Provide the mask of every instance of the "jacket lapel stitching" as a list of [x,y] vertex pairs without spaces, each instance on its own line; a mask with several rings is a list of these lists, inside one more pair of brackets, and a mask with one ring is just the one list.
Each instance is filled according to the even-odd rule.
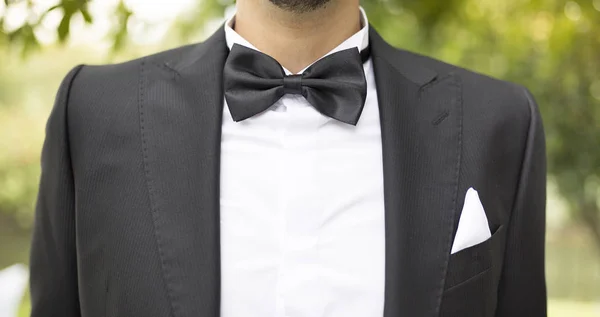
[[[463,118],[462,84],[459,77],[455,74],[450,74],[453,78],[452,84],[455,89],[453,104],[458,117],[457,122],[458,135],[456,164],[454,177],[455,181],[452,204],[453,212],[453,216],[448,218],[449,223],[445,226],[450,229],[447,233],[447,237],[446,241],[448,241],[447,249],[450,250],[453,242],[453,224],[455,223],[455,219],[459,216],[459,212],[457,208],[457,203],[459,183],[459,178],[461,166],[462,150]],[[436,308],[436,315],[440,315],[441,304],[444,291],[444,287],[446,283],[447,272],[450,255],[448,252],[445,256],[442,267],[443,275],[442,273],[443,278],[438,292]]]
[[139,97],[138,101],[140,121],[140,130],[142,142],[144,168],[147,188],[150,202],[153,221],[153,226],[156,245],[160,259],[162,274],[162,281],[165,288],[169,303],[170,316],[174,316],[173,298],[172,291],[172,286],[168,285],[165,277],[167,273],[165,265],[164,247],[163,247],[160,236],[158,233],[157,222],[158,222],[157,215],[158,211],[156,206],[155,195],[153,188],[153,181],[148,163],[148,159],[147,136],[145,132],[144,110],[145,98],[145,91],[147,84],[145,71],[146,61],[142,60],[140,65],[139,86]]

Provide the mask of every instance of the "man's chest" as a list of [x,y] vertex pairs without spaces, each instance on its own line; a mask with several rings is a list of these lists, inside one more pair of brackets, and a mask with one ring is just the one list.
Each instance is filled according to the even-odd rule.
[[363,316],[383,313],[385,246],[384,199],[381,135],[376,94],[372,94],[368,100],[358,126],[349,126],[321,115],[301,97],[287,96],[278,101],[271,109],[255,117],[240,123],[234,122],[224,106],[221,146],[220,197],[221,278],[222,316],[283,316],[294,311],[303,315],[320,315],[325,311],[334,316]]

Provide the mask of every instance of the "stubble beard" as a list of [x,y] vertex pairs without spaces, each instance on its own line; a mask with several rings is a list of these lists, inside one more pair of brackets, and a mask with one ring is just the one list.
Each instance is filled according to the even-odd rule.
[[314,11],[318,9],[322,8],[328,4],[332,0],[268,0],[272,3],[278,7],[284,10],[296,13],[306,13]]

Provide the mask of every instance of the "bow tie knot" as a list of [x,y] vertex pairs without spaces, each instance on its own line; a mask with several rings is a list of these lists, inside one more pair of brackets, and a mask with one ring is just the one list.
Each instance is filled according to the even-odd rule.
[[302,84],[303,74],[293,74],[291,75],[287,75],[283,77],[283,82],[284,94],[293,94],[302,95]]

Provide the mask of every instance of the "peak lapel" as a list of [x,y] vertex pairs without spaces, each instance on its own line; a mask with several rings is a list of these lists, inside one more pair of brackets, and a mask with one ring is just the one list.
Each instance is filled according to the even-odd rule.
[[372,28],[370,35],[381,117],[384,175],[386,248],[385,317],[410,316],[434,317],[438,315],[452,240],[453,225],[457,212],[456,204],[461,146],[461,128],[462,112],[461,89],[459,79],[452,75],[440,76],[435,72],[421,65],[414,56],[389,46]]
[[174,317],[193,316],[219,317],[220,300],[220,259],[219,184],[221,126],[223,101],[222,72],[227,52],[223,30],[221,29],[205,42],[183,50],[175,60],[162,64],[154,64],[149,59],[142,64],[139,101],[146,176],[152,209],[157,245],[161,260],[165,284]]

